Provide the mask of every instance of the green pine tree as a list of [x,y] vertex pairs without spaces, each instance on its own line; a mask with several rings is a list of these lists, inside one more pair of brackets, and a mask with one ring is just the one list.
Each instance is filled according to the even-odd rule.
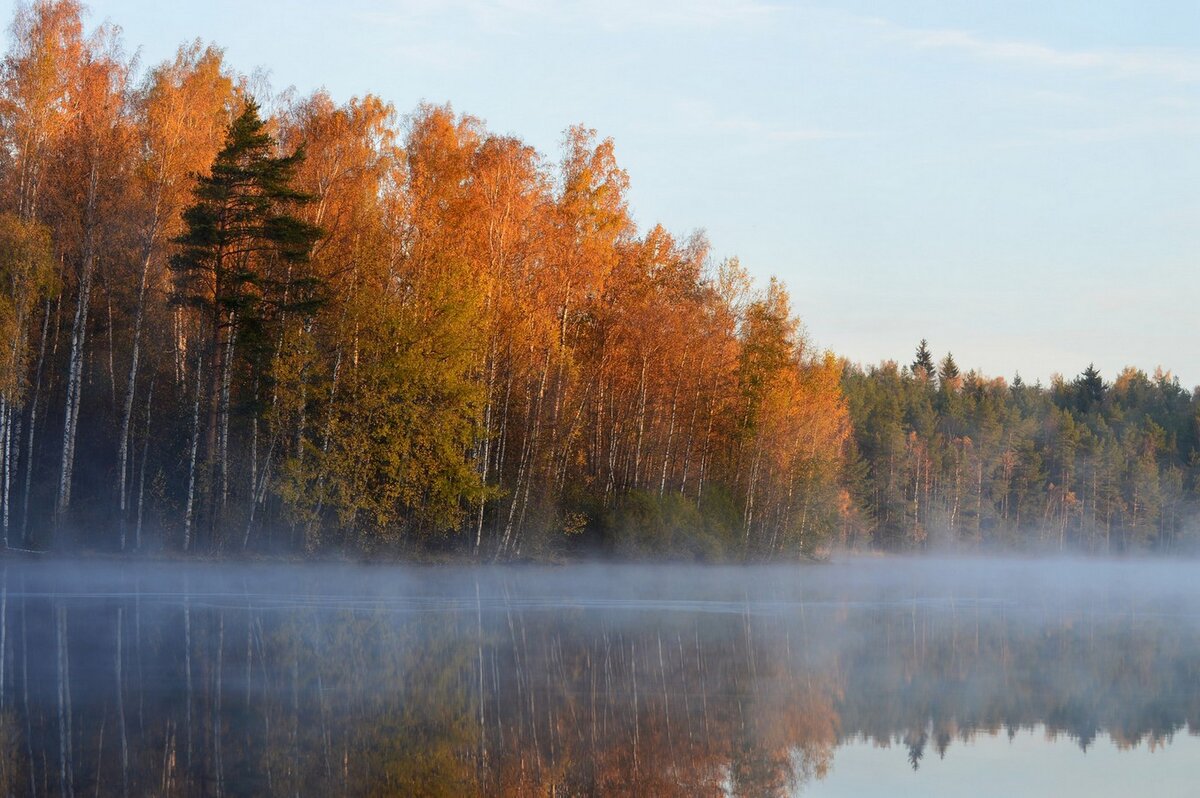
[[936,372],[933,357],[928,347],[926,339],[922,339],[916,351],[915,357],[912,367],[913,375],[927,380],[932,378]]
[[[201,176],[194,191],[195,202],[182,214],[186,229],[176,241],[181,248],[170,264],[175,277],[175,302],[199,307],[211,316],[214,338],[235,325],[244,330],[261,321],[261,305],[265,302],[284,305],[291,310],[312,310],[318,301],[315,280],[298,274],[286,266],[306,262],[322,231],[291,214],[296,207],[313,199],[291,187],[296,168],[304,156],[301,148],[289,156],[275,157],[276,144],[259,116],[257,104],[251,100],[230,126],[224,148],[218,154],[209,175]],[[271,268],[280,264],[284,270]]]
[[944,385],[949,385],[959,378],[960,371],[951,353],[948,353],[942,361],[938,372],[940,381]]
[[1076,403],[1080,410],[1087,412],[1102,402],[1105,393],[1106,387],[1100,374],[1093,364],[1089,364],[1082,374],[1074,380]]

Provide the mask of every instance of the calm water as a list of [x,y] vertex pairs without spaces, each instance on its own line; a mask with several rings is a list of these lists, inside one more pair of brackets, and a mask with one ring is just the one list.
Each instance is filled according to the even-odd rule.
[[1200,761],[1200,598],[1200,563],[866,559],[824,566],[726,568],[615,566],[487,569],[8,562],[3,567],[0,636],[0,787],[6,795],[891,795],[1195,795]]

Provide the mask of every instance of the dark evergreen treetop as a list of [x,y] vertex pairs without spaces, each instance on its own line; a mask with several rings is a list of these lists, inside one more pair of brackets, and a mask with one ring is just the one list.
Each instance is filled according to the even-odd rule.
[[926,379],[932,379],[936,371],[933,357],[928,347],[926,339],[922,339],[916,351],[915,357],[912,367],[912,371],[915,375],[923,377]]
[[[266,130],[256,103],[251,99],[229,128],[224,148],[219,152],[208,175],[199,176],[194,192],[195,202],[183,214],[185,230],[175,241],[181,247],[170,263],[175,276],[175,302],[206,308],[219,316],[237,314],[241,324],[254,324],[262,300],[286,303],[289,309],[310,310],[318,303],[315,280],[286,267],[306,262],[323,231],[291,214],[292,209],[313,199],[292,187],[296,169],[304,157],[302,148],[287,156],[275,156],[276,142]],[[284,264],[282,272],[268,268],[271,262]]]
[[1080,376],[1075,379],[1074,383],[1077,406],[1084,411],[1088,411],[1103,401],[1106,386],[1099,372],[1091,363]]
[[960,375],[960,371],[951,353],[947,353],[940,366],[939,373],[939,377],[943,384],[945,384],[957,379]]

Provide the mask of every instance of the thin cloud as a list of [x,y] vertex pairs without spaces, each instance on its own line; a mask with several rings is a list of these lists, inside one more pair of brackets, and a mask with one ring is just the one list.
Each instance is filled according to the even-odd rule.
[[463,70],[472,67],[482,60],[481,53],[474,48],[450,41],[424,41],[398,44],[393,47],[393,51],[401,58],[411,65],[438,71]]
[[652,26],[685,27],[712,27],[724,24],[758,20],[780,11],[780,6],[758,0],[671,0],[667,2],[646,2],[642,0],[620,0],[616,2],[592,2],[588,0],[578,5],[581,10],[586,8],[604,27],[621,28]]
[[1139,121],[1101,125],[1064,128],[1045,128],[1032,131],[1025,137],[1001,141],[996,144],[998,149],[1015,149],[1044,146],[1048,144],[1097,144],[1149,138],[1178,138],[1191,139],[1200,134],[1200,120],[1189,119],[1169,120],[1146,119]]
[[486,28],[521,29],[533,23],[543,26],[551,20],[612,31],[655,27],[680,28],[706,28],[756,21],[783,10],[782,6],[760,0],[662,0],[655,2],[640,0],[575,0],[571,2],[556,2],[552,0],[398,0],[385,11],[367,12],[364,17],[380,22],[401,25],[454,15],[470,20],[477,26]]
[[872,24],[884,31],[888,38],[902,42],[916,49],[957,51],[982,60],[1000,61],[1027,67],[1100,72],[1119,78],[1152,77],[1187,83],[1200,82],[1200,55],[1190,51],[1154,48],[1146,49],[1066,50],[1035,42],[1012,40],[988,39],[969,31],[950,29],[917,29],[898,26],[884,20],[872,20]]
[[855,132],[813,127],[772,125],[745,115],[722,113],[708,103],[692,100],[680,100],[675,103],[675,111],[690,127],[738,135],[749,139],[775,143],[796,143],[861,138],[864,134]]
[[1079,142],[1103,142],[1137,138],[1171,136],[1190,138],[1200,134],[1200,120],[1145,120],[1147,121],[1097,127],[1048,130],[1047,134],[1064,141]]

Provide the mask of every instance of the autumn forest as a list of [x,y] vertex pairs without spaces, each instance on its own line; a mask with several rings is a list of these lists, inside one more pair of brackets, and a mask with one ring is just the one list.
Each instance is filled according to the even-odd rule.
[[261,78],[236,72],[216,46],[186,43],[169,62],[141,68],[109,24],[90,29],[76,0],[38,0],[17,9],[0,80],[0,520],[6,548],[129,551],[452,556],[505,560],[603,555],[713,560],[819,557],[836,547],[918,550],[969,547],[1097,552],[1183,551],[1200,540],[1200,396],[1163,370],[1102,374],[1087,364],[1063,364],[1079,375],[1033,384],[961,369],[947,350],[898,340],[896,361],[863,367],[811,345],[781,281],[755,282],[737,259],[715,259],[704,236],[635,226],[614,142],[581,125],[566,129],[560,153],[545,154],[447,106],[422,105],[404,114],[374,95],[338,103],[327,94],[272,93]]

